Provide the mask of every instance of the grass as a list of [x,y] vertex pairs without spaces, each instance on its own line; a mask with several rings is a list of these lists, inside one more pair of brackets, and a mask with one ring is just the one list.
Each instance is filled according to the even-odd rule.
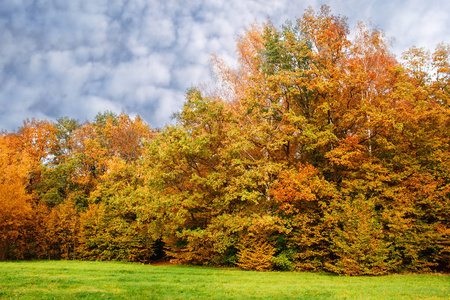
[[280,272],[257,272],[201,267],[168,265],[164,266],[155,266],[114,262],[48,261],[19,261],[17,262],[0,262],[0,299],[450,299],[450,276],[434,274],[426,275],[396,275],[377,277],[343,277],[326,274]]

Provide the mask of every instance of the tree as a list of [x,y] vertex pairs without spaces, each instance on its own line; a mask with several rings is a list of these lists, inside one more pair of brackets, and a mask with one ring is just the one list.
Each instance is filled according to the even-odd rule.
[[26,190],[28,178],[28,168],[32,160],[26,153],[20,151],[21,141],[17,135],[13,134],[2,134],[0,137],[0,259],[4,260],[16,256],[22,258],[23,254],[20,248],[20,244],[26,237],[33,215],[31,199]]
[[[448,49],[440,45],[432,60],[419,50],[409,53],[411,68],[401,66],[389,50],[389,41],[382,32],[362,23],[358,26],[354,41],[350,40],[348,27],[344,18],[332,15],[324,5],[318,13],[309,8],[295,25],[287,24],[278,30],[271,24],[253,25],[238,40],[239,66],[233,70],[218,59],[214,59],[220,88],[211,95],[202,95],[197,89],[188,93],[186,105],[178,116],[179,125],[165,129],[147,154],[151,161],[152,181],[164,203],[169,203],[168,223],[174,226],[168,231],[169,243],[180,248],[183,261],[199,263],[224,262],[237,253],[239,239],[252,232],[262,244],[269,242],[276,246],[275,257],[288,254],[301,269],[325,269],[344,274],[380,274],[395,270],[424,270],[445,264],[439,255],[448,251],[443,233],[447,231],[447,184],[448,130],[440,124],[448,124],[448,109],[445,93],[448,83]],[[423,68],[427,63],[437,70],[433,80]],[[266,229],[253,229],[262,220],[270,220]],[[218,106],[226,113],[226,118],[217,113]]]

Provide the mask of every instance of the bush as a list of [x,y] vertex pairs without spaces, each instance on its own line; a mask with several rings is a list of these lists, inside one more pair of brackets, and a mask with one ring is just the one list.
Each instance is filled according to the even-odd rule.
[[238,259],[236,265],[245,270],[251,270],[264,271],[272,269],[272,262],[275,251],[274,247],[270,245],[267,241],[252,239],[250,239],[246,244],[241,246],[237,255]]
[[292,260],[292,255],[291,251],[283,251],[278,255],[272,258],[272,262],[275,269],[285,271],[289,271],[293,270],[294,266],[294,264]]

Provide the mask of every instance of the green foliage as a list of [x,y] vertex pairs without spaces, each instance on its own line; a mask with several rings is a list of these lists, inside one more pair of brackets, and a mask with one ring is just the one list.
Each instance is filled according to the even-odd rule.
[[284,271],[292,271],[294,268],[295,263],[294,263],[292,251],[286,250],[288,251],[284,251],[273,257],[272,256],[272,261],[274,268],[274,269]]
[[133,261],[148,262],[153,255],[153,240],[149,238],[146,231],[146,227],[139,224],[132,220],[127,219],[117,215],[111,207],[103,204],[97,205],[92,203],[81,217],[81,227],[82,225],[80,245],[78,249],[81,258],[91,260],[110,260]]

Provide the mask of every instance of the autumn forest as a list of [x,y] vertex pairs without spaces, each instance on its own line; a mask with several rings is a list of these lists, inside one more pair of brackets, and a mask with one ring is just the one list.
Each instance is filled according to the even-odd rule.
[[0,260],[36,259],[118,260],[147,263],[163,259],[184,264],[231,266],[254,270],[284,270],[323,271],[346,275],[374,275],[408,272],[450,271],[450,46],[441,43],[433,51],[412,47],[397,59],[391,51],[389,39],[381,31],[361,22],[352,32],[344,17],[333,15],[328,7],[324,6],[318,11],[309,9],[298,19],[278,28],[271,23],[253,24],[236,41],[238,65],[231,67],[216,56],[211,61],[215,84],[189,89],[182,109],[175,115],[176,123],[154,130],[138,116],[100,112],[93,121],[81,123],[67,116],[54,121],[28,119],[15,132],[0,132]]

